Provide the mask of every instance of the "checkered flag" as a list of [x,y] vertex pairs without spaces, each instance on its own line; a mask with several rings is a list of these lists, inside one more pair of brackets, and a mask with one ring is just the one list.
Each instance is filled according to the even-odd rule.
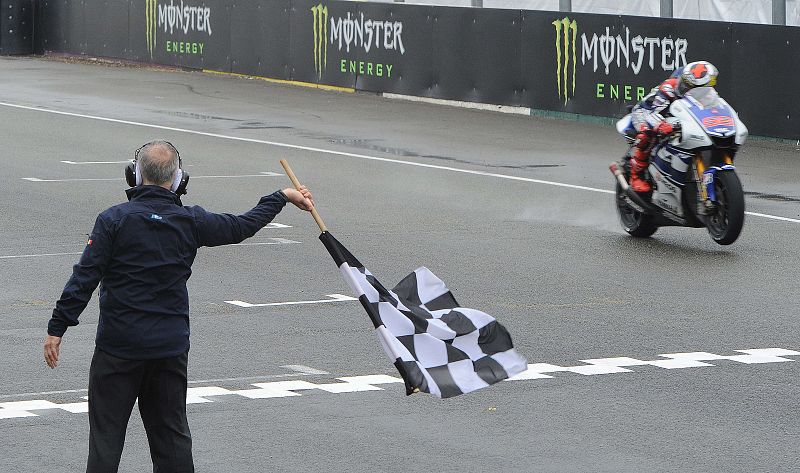
[[522,372],[527,368],[527,361],[514,349],[510,335],[505,328],[489,315],[477,310],[460,307],[445,284],[424,266],[407,276],[391,291],[386,289],[348,250],[325,230],[319,237],[331,254],[346,280],[373,322],[383,349],[394,363],[405,382],[407,395],[419,391],[427,392],[441,398],[446,398],[480,389]]

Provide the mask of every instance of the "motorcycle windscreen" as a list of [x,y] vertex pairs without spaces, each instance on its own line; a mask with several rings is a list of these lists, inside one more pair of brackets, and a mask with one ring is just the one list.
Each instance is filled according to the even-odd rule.
[[716,91],[713,87],[698,87],[687,92],[685,97],[690,112],[697,120],[708,134],[712,137],[719,137],[721,138],[733,136],[736,132],[736,121],[734,117],[732,109],[720,99]]

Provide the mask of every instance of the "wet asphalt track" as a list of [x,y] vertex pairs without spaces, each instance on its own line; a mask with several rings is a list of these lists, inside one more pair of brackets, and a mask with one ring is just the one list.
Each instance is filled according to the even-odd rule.
[[[580,360],[617,357],[656,361],[660,354],[695,352],[741,356],[736,350],[771,348],[798,349],[799,223],[749,215],[741,239],[728,248],[715,245],[702,230],[663,228],[651,239],[634,241],[619,229],[610,193],[458,171],[465,170],[611,190],[607,164],[624,149],[611,127],[392,101],[367,94],[350,95],[202,74],[63,63],[49,60],[1,58],[0,102],[201,132],[206,135],[1,106],[0,239],[0,404],[39,400],[60,403],[82,403],[98,314],[96,298],[64,339],[61,367],[47,370],[40,354],[47,320],[98,212],[124,199],[123,164],[67,164],[60,161],[123,161],[143,142],[164,137],[177,145],[193,178],[185,201],[215,211],[244,212],[264,194],[288,185],[288,178],[257,174],[282,171],[277,160],[286,157],[313,192],[328,226],[385,284],[393,284],[418,265],[426,265],[449,284],[462,304],[488,311],[506,325],[529,362],[578,367]],[[509,382],[444,402],[423,394],[405,398],[401,385],[375,384],[380,389],[338,393],[315,389],[263,400],[222,394],[188,406],[198,472],[287,471],[682,471],[787,471],[798,469],[800,356],[786,356],[795,362],[743,363],[730,360],[709,361],[710,366],[669,370],[655,366],[631,366],[628,372],[588,376],[572,372],[550,373],[551,378]],[[318,237],[312,218],[288,207],[275,221],[290,227],[265,229],[248,242],[265,244],[200,250],[190,282],[193,333],[189,375],[193,388],[254,389],[253,383],[302,380],[317,384],[339,383],[340,376],[397,375],[379,347],[363,310],[354,302],[242,308],[223,301],[258,303],[323,300],[330,294],[350,294]],[[26,417],[0,418],[0,472],[75,472],[84,468],[88,430],[86,414],[39,408]],[[800,220],[800,152],[793,146],[751,141],[741,152],[737,164],[751,211]],[[148,471],[150,458],[138,413],[132,415],[121,472]],[[269,144],[264,141],[317,149],[313,151]],[[32,181],[22,178],[102,180]]]

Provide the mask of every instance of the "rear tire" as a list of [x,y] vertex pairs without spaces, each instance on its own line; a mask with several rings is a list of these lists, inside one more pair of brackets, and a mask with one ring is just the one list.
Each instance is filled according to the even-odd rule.
[[652,216],[644,214],[630,207],[625,199],[625,193],[617,182],[616,189],[616,206],[622,228],[629,234],[634,237],[641,238],[646,238],[651,236],[657,231],[658,227],[654,222]]
[[744,194],[741,183],[735,172],[731,171],[725,171],[717,174],[714,181],[717,203],[716,212],[707,218],[707,228],[710,235],[715,242],[721,245],[729,245],[736,241],[740,234],[743,226],[745,209]]

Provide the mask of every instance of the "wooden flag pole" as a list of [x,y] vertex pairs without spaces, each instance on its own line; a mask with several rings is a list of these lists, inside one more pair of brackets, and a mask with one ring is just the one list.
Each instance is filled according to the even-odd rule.
[[[291,181],[294,186],[298,191],[301,189],[301,185],[288,163],[285,159],[281,159],[280,163],[286,172]],[[311,213],[314,219],[322,232],[327,232],[327,228],[319,214],[316,209],[317,208],[312,208]]]

